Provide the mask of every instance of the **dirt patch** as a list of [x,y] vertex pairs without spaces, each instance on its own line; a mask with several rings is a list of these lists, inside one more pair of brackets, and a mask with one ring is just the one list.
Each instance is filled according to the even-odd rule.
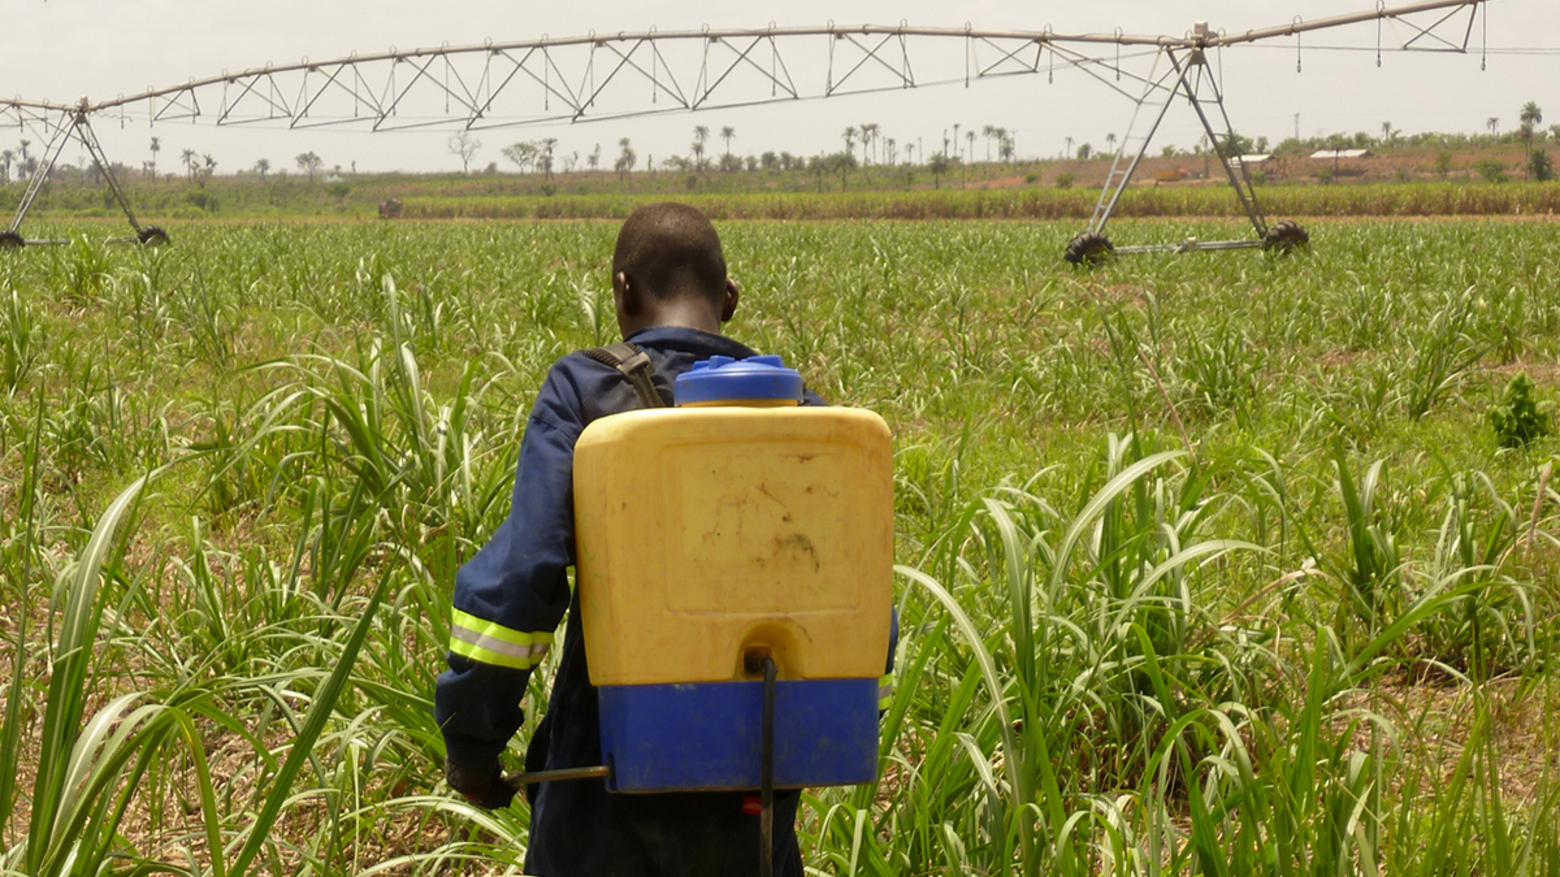
[[1082,286],[1077,299],[1078,305],[1093,306],[1108,306],[1121,305],[1136,309],[1147,306],[1147,290],[1140,285],[1119,283],[1093,283]]
[[1027,182],[1024,175],[1013,175],[981,180],[968,186],[971,189],[1006,189],[1023,188],[1034,184]]
[[1526,362],[1518,361],[1487,366],[1486,371],[1507,381],[1519,373],[1526,373],[1538,385],[1553,385],[1560,384],[1560,363],[1548,362]]
[[1480,685],[1444,685],[1417,683],[1408,678],[1383,686],[1364,701],[1390,719],[1400,728],[1398,743],[1405,757],[1434,771],[1442,782],[1454,779],[1476,727],[1484,716],[1495,761],[1498,765],[1502,799],[1514,806],[1533,805],[1546,776],[1553,777],[1557,766],[1556,731],[1549,720],[1560,686],[1555,680],[1534,680],[1515,677],[1491,680]]
[[1357,349],[1345,347],[1336,347],[1324,351],[1317,360],[1318,364],[1325,369],[1340,368],[1347,368],[1353,366],[1362,357],[1362,352]]

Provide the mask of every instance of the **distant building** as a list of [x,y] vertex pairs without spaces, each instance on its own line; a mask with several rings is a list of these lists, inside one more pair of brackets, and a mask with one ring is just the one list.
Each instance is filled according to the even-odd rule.
[[1315,160],[1330,160],[1337,161],[1345,159],[1355,159],[1371,157],[1372,153],[1366,149],[1341,149],[1337,150],[1320,150],[1311,154],[1309,158]]
[[1308,157],[1314,160],[1329,160],[1333,162],[1332,174],[1336,177],[1356,177],[1364,175],[1365,169],[1359,166],[1343,167],[1341,162],[1346,159],[1351,161],[1371,157],[1372,153],[1366,149],[1340,149],[1336,150],[1320,150],[1313,153]]
[[1274,158],[1271,154],[1247,154],[1233,157],[1230,164],[1236,169],[1254,170],[1261,169]]

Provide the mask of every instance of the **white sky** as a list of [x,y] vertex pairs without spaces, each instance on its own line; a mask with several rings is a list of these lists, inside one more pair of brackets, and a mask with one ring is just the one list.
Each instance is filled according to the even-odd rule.
[[[500,2],[496,0],[244,0],[0,0],[0,94],[64,102],[84,94],[97,99],[307,55],[315,61],[389,48],[464,44],[646,29],[864,23],[1028,29],[1182,35],[1198,18],[1231,32],[1372,9],[1375,0],[1059,0],[1049,3],[984,0],[796,0],[783,4],[582,0],[572,3]],[[1304,72],[1297,74],[1293,38],[1222,53],[1229,112],[1239,132],[1278,140],[1296,131],[1306,136],[1337,131],[1378,133],[1387,119],[1406,133],[1427,130],[1483,132],[1487,117],[1500,117],[1502,131],[1515,127],[1519,107],[1531,99],[1547,110],[1546,125],[1560,121],[1560,55],[1490,54],[1487,71],[1480,71],[1481,18],[1468,55],[1387,54],[1378,70],[1374,52],[1328,52],[1322,44],[1375,47],[1376,27],[1372,23],[1305,37]],[[630,136],[641,159],[687,152],[693,126],[735,126],[734,153],[788,150],[805,156],[842,148],[841,130],[870,120],[902,144],[919,140],[936,152],[945,129],[993,124],[1014,131],[1020,156],[1057,155],[1068,138],[1103,148],[1107,134],[1124,131],[1132,103],[1078,72],[1058,74],[1053,85],[1042,75],[811,102],[583,124],[484,131],[475,168],[497,159],[504,143],[557,136],[560,154],[587,153],[599,142],[608,166],[619,137]],[[147,125],[144,113],[134,122],[100,119],[94,124],[112,159],[134,166],[146,159],[149,135],[162,138],[161,169],[170,171],[183,148],[212,153],[224,174],[268,158],[274,167],[292,167],[292,156],[312,149],[330,165],[372,170],[459,170],[459,161],[445,150],[449,132],[382,133],[342,130],[217,129],[207,120]],[[1495,0],[1488,5],[1488,45],[1560,49],[1560,5],[1553,0]],[[1190,147],[1201,131],[1187,109],[1174,110],[1154,143]],[[791,62],[793,78],[821,81],[825,69],[820,55]],[[22,133],[0,130],[0,146],[14,148]],[[84,156],[72,145],[64,158],[73,162]]]

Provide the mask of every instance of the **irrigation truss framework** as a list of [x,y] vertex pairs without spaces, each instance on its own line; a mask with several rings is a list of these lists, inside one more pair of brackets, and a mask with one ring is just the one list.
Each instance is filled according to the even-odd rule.
[[[84,145],[130,222],[141,244],[168,240],[162,229],[140,224],[92,130],[92,117],[150,123],[206,120],[218,126],[353,127],[382,131],[434,128],[479,129],[582,122],[807,100],[1006,77],[1080,70],[1127,98],[1133,105],[1132,123],[1121,140],[1088,227],[1068,248],[1068,260],[1089,262],[1115,252],[1298,246],[1304,233],[1291,223],[1266,224],[1245,167],[1229,147],[1235,140],[1219,82],[1207,63],[1211,50],[1282,39],[1294,39],[1298,58],[1308,33],[1375,22],[1378,51],[1469,52],[1484,0],[1432,0],[1391,7],[1379,0],[1373,10],[1234,33],[1211,30],[1201,22],[1182,36],[954,28],[865,25],[620,33],[401,50],[257,67],[96,101],[83,97],[73,103],[0,98],[0,128],[10,125],[41,132],[48,145],[8,229],[0,232],[0,248],[42,242],[23,239],[19,228],[68,140]],[[1257,236],[1248,240],[1114,248],[1103,235],[1110,216],[1170,107],[1183,101],[1194,110]],[[1383,42],[1388,23],[1396,38]]]

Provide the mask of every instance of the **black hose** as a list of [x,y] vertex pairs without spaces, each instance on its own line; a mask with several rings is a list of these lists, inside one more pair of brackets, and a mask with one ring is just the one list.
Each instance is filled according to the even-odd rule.
[[762,658],[764,677],[761,742],[761,807],[760,840],[761,853],[760,872],[761,877],[773,877],[773,797],[774,723],[776,679],[777,668],[772,658],[768,654]]

